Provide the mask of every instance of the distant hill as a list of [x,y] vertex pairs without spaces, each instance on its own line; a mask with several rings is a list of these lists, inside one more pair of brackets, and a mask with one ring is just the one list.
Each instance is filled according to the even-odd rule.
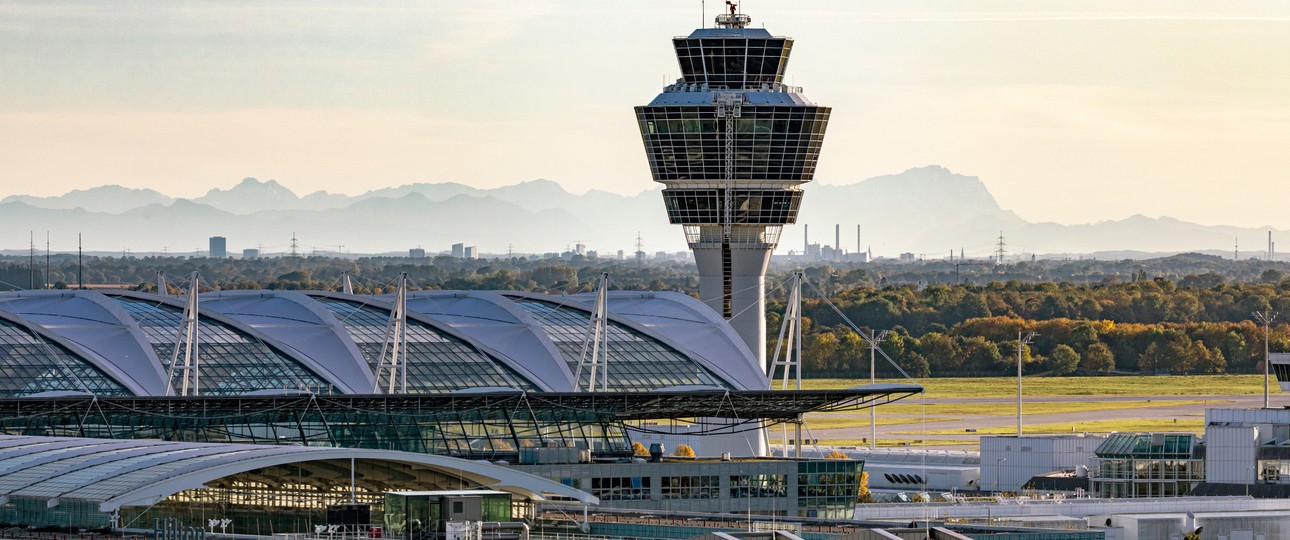
[[105,185],[85,190],[75,190],[61,196],[49,197],[36,197],[24,195],[12,195],[0,199],[0,204],[14,202],[23,202],[33,207],[52,209],[68,209],[81,208],[88,211],[115,214],[151,204],[169,204],[174,199],[151,189],[133,189],[115,185]]
[[[419,246],[434,254],[458,242],[479,246],[483,253],[505,253],[509,246],[521,253],[559,252],[579,242],[606,255],[633,250],[638,231],[648,252],[685,250],[681,230],[667,223],[658,188],[629,196],[593,190],[580,195],[571,193],[554,181],[538,179],[493,189],[479,189],[457,183],[419,183],[373,190],[354,196],[320,191],[301,197],[274,180],[244,179],[229,189],[214,189],[193,200],[175,199],[157,192],[113,185],[75,191],[58,197],[9,196],[0,201],[0,248],[26,247],[29,231],[50,231],[56,249],[65,249],[78,232],[85,233],[87,244],[101,249],[119,246],[137,251],[203,252],[209,236],[226,236],[232,253],[247,247],[263,247],[266,252],[285,252],[294,233],[303,251],[396,252]],[[1234,238],[1249,238],[1249,247],[1259,247],[1266,229],[1198,225],[1166,217],[1131,216],[1121,220],[1075,225],[1029,222],[1000,206],[980,179],[932,165],[842,185],[814,182],[806,186],[799,224],[784,227],[780,252],[803,249],[803,224],[810,224],[810,241],[833,245],[835,224],[841,225],[842,249],[856,251],[856,225],[861,227],[860,249],[891,256],[905,251],[937,259],[964,248],[969,257],[989,256],[1001,231],[1011,254],[1140,254],[1147,256],[1192,251],[1221,254]]]

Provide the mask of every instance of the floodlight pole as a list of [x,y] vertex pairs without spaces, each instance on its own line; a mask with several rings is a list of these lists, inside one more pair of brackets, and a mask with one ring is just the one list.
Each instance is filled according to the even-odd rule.
[[[866,336],[862,333],[861,335],[866,338],[870,346],[870,384],[876,384],[876,363],[875,361],[878,344],[891,332],[888,330],[879,331],[871,330],[869,335]],[[869,442],[869,447],[871,451],[876,448],[876,407],[870,405],[871,435]]]
[[1033,338],[1039,334],[1033,332],[1027,333],[1019,332],[1018,346],[1017,351],[1017,429],[1016,436],[1020,438],[1023,432],[1022,413],[1023,409],[1022,404],[1022,380],[1023,348],[1030,343]]
[[1270,384],[1269,366],[1270,362],[1269,342],[1270,340],[1270,325],[1275,319],[1279,312],[1269,310],[1262,312],[1254,312],[1253,316],[1264,325],[1265,332],[1264,349],[1264,392],[1264,409],[1270,408],[1269,388]]

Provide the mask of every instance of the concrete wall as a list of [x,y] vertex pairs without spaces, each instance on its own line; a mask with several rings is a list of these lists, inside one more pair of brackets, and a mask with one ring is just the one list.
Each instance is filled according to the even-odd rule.
[[997,473],[998,491],[1018,491],[1034,476],[1060,470],[1075,470],[1079,465],[1088,466],[1096,448],[1106,439],[1103,435],[1058,435],[1054,436],[981,436],[980,473],[980,483],[983,490],[990,491],[995,490]]
[[1243,484],[1253,484],[1257,473],[1255,469],[1256,450],[1261,429],[1256,426],[1221,426],[1211,425],[1206,427],[1206,481],[1210,483]]

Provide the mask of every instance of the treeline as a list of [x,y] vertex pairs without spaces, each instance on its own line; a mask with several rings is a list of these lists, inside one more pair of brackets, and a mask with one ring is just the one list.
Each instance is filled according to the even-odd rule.
[[250,260],[197,257],[87,257],[79,268],[75,256],[57,255],[48,267],[42,258],[33,267],[25,258],[9,257],[0,261],[0,291],[38,288],[73,288],[77,286],[79,270],[87,286],[114,286],[143,291],[154,291],[158,271],[164,272],[171,283],[183,283],[194,271],[201,275],[203,289],[339,290],[342,273],[348,273],[357,293],[388,293],[399,273],[407,273],[411,288],[418,289],[486,290],[516,290],[538,292],[575,292],[589,290],[601,272],[609,272],[615,290],[697,290],[698,282],[692,264],[675,262],[640,264],[630,261],[589,260],[579,256],[567,259],[524,258],[486,259],[369,257],[350,259],[330,257],[279,257]]
[[[1141,263],[1084,261],[1019,264],[993,270],[998,277],[1036,271],[1035,279],[1000,279],[979,284],[931,284],[910,267],[902,284],[892,284],[895,266],[875,265],[842,269],[824,265],[804,269],[810,283],[804,303],[804,363],[807,376],[867,377],[870,349],[845,319],[868,329],[889,330],[881,349],[913,377],[1015,374],[1018,334],[1038,333],[1020,352],[1026,373],[1213,373],[1262,371],[1263,332],[1252,320],[1253,312],[1280,311],[1290,320],[1290,281],[1283,281],[1281,271],[1253,261],[1223,261],[1217,257],[1189,255]],[[75,256],[55,255],[48,268],[21,257],[0,257],[0,289],[74,287],[80,270],[86,284],[117,286],[155,292],[156,273],[163,270],[171,283],[181,285],[194,270],[202,275],[203,289],[339,289],[342,273],[349,273],[358,293],[388,293],[400,272],[407,272],[413,289],[498,290],[569,293],[593,290],[600,272],[610,272],[613,290],[678,291],[697,296],[698,280],[692,263],[588,260],[578,256],[568,259],[472,259],[373,257],[346,259],[327,257],[284,257],[249,260],[190,257],[87,257],[79,268]],[[786,273],[767,277],[768,352],[772,351],[784,309]],[[1082,283],[1042,281],[1038,273],[1068,269],[1103,273],[1099,281]],[[1279,322],[1271,328],[1271,351],[1290,351],[1290,327]],[[1147,269],[1176,267],[1201,270],[1172,279],[1149,276]],[[880,356],[877,365],[884,377],[896,373]],[[926,276],[947,277],[929,262]]]
[[[868,376],[870,351],[866,342],[846,323],[847,319],[865,329],[890,330],[880,347],[911,376],[1008,375],[1016,372],[1019,336],[1033,332],[1038,334],[1020,351],[1024,372],[1052,374],[1126,372],[1151,373],[1214,373],[1262,371],[1263,329],[1254,322],[1254,312],[1285,311],[1290,305],[1290,281],[1271,283],[1227,283],[1218,275],[1186,276],[1179,285],[1165,279],[1142,279],[1133,282],[1086,285],[1047,283],[995,282],[987,285],[870,287],[847,288],[831,295],[832,305],[807,293],[803,304],[804,328],[803,371],[809,376]],[[782,297],[768,306],[769,351],[773,351],[784,307]],[[1271,326],[1271,351],[1290,350],[1290,328],[1280,322]],[[878,367],[888,377],[896,372],[879,356]]]

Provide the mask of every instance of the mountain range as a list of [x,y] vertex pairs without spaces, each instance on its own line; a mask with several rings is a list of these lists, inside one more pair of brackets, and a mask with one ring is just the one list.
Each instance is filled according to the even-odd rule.
[[[459,242],[479,246],[482,253],[537,253],[563,251],[579,242],[603,254],[634,251],[638,233],[647,252],[685,250],[681,231],[667,222],[658,188],[629,196],[594,190],[574,195],[552,181],[539,179],[494,189],[480,189],[456,183],[420,183],[379,189],[353,196],[320,191],[300,196],[273,180],[245,179],[228,189],[213,189],[197,199],[177,199],[153,190],[107,185],[51,197],[11,195],[0,200],[0,248],[26,248],[30,231],[49,231],[56,251],[66,251],[79,232],[84,234],[86,245],[98,250],[165,251],[173,253],[204,253],[209,236],[226,236],[231,253],[258,246],[267,253],[286,252],[294,235],[302,251],[368,253],[401,252],[420,246],[433,255]],[[1268,229],[1200,225],[1165,217],[1132,216],[1124,219],[1077,225],[1030,222],[1001,207],[981,180],[932,165],[842,185],[808,183],[798,224],[784,227],[779,251],[802,251],[804,223],[810,225],[810,241],[833,245],[835,224],[841,225],[842,249],[851,253],[857,249],[856,226],[860,226],[859,248],[886,257],[905,252],[939,258],[962,249],[969,258],[992,255],[1001,234],[1009,253],[1092,254],[1111,252],[1172,253],[1190,251],[1224,252],[1238,238],[1260,249]]]

